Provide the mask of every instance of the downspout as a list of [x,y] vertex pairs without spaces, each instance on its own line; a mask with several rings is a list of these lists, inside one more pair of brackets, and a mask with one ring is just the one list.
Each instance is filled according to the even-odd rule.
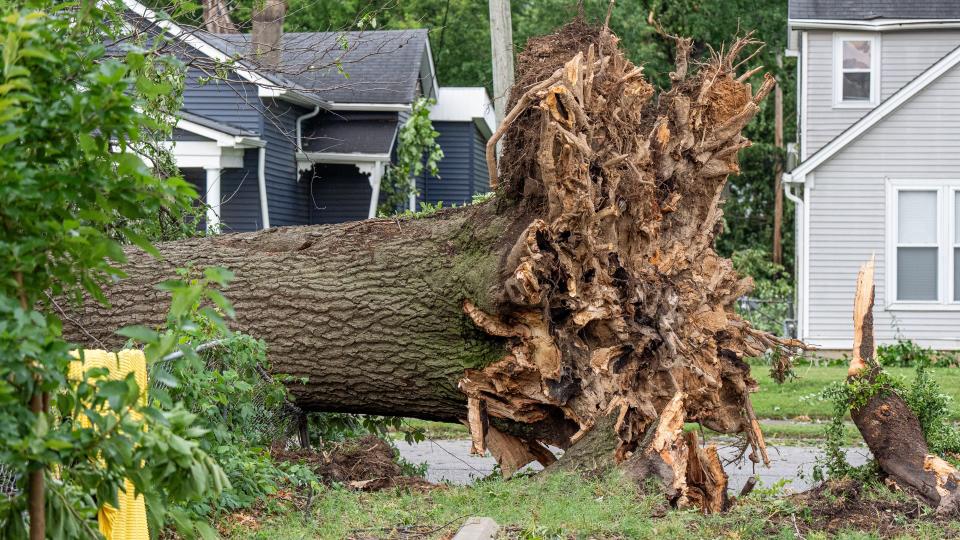
[[303,152],[302,135],[302,121],[315,117],[319,113],[320,109],[320,105],[316,105],[314,109],[310,112],[298,117],[296,121],[296,143],[298,152]]
[[794,269],[797,285],[795,293],[795,316],[797,320],[797,337],[802,340],[806,331],[806,321],[804,315],[806,307],[803,303],[805,299],[806,282],[808,278],[804,273],[805,246],[806,242],[805,233],[806,229],[804,208],[805,202],[793,192],[794,183],[785,183],[783,185],[784,193],[787,199],[795,204],[794,218],[795,222],[795,240]]
[[261,210],[262,224],[264,229],[270,228],[269,212],[267,194],[265,172],[265,164],[266,150],[265,146],[261,146],[258,150],[259,155],[258,164],[258,181],[260,204]]

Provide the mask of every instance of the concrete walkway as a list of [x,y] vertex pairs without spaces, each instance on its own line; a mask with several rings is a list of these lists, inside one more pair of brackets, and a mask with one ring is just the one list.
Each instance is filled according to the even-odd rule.
[[[488,454],[482,457],[469,455],[470,440],[429,440],[419,443],[409,444],[402,441],[397,443],[401,456],[413,464],[427,464],[427,479],[433,482],[447,482],[460,485],[469,484],[494,472],[495,460]],[[769,469],[759,465],[755,466],[747,459],[724,466],[730,478],[730,489],[737,493],[751,475],[759,474],[761,482],[757,487],[772,486],[780,480],[789,480],[784,489],[795,491],[802,491],[812,486],[812,471],[819,449],[813,447],[795,446],[772,447],[767,448],[772,462]],[[869,453],[865,448],[848,448],[847,453],[848,461],[853,465],[861,465],[868,459]],[[736,455],[737,449],[723,444],[717,440],[722,460],[732,459]],[[539,464],[535,463],[528,466],[528,470],[540,470]]]

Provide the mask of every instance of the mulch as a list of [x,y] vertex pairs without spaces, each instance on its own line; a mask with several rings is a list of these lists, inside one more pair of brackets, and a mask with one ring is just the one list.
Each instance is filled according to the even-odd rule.
[[309,467],[326,483],[331,485],[338,484],[362,491],[371,491],[399,487],[422,490],[434,489],[438,486],[422,478],[405,475],[397,462],[394,449],[385,441],[373,435],[369,435],[358,439],[353,439],[333,444],[322,450],[305,449],[285,450],[274,450],[273,457],[277,460],[301,463]]

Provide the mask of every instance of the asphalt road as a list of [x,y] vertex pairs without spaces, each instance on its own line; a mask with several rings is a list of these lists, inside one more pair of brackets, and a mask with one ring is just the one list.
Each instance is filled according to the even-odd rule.
[[[730,480],[730,489],[737,493],[751,475],[758,474],[760,479],[758,486],[770,487],[782,480],[788,481],[784,489],[796,492],[808,489],[812,484],[812,471],[819,449],[814,447],[796,446],[768,447],[771,465],[768,469],[744,459],[738,463],[726,464],[726,460],[734,458],[737,453],[736,447],[720,446],[719,450]],[[401,456],[408,461],[415,464],[427,463],[427,479],[434,482],[447,482],[461,485],[468,484],[493,472],[495,461],[489,454],[485,456],[473,456],[469,454],[470,440],[429,440],[419,443],[409,444],[402,441],[397,443]],[[865,448],[848,448],[847,453],[848,460],[853,466],[862,464],[868,459],[869,453]],[[527,466],[532,470],[541,469],[538,463]]]

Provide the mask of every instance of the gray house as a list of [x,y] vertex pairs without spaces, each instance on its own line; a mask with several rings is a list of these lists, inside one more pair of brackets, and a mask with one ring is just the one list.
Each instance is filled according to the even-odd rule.
[[205,223],[208,228],[227,231],[246,231],[275,226],[333,223],[375,217],[384,171],[395,158],[398,131],[409,116],[413,104],[420,96],[439,100],[436,109],[461,113],[440,119],[435,123],[446,158],[441,161],[440,176],[416,178],[416,192],[410,195],[408,206],[415,210],[421,202],[468,202],[475,193],[487,192],[485,161],[475,153],[483,148],[493,128],[492,107],[483,89],[445,92],[438,88],[427,30],[282,33],[274,58],[254,57],[250,34],[215,34],[173,23],[133,0],[124,0],[132,15],[131,26],[142,31],[163,32],[188,67],[182,109],[170,148],[183,176],[193,183],[209,208]]
[[799,335],[803,340],[827,349],[849,349],[852,341],[851,311],[858,267],[872,256],[877,257],[875,327],[880,343],[905,337],[938,349],[960,349],[960,48],[960,2],[949,0],[916,0],[909,3],[889,0],[789,0],[790,47],[786,54],[798,57],[799,140],[796,149],[797,164],[784,176],[786,196],[796,204]]

